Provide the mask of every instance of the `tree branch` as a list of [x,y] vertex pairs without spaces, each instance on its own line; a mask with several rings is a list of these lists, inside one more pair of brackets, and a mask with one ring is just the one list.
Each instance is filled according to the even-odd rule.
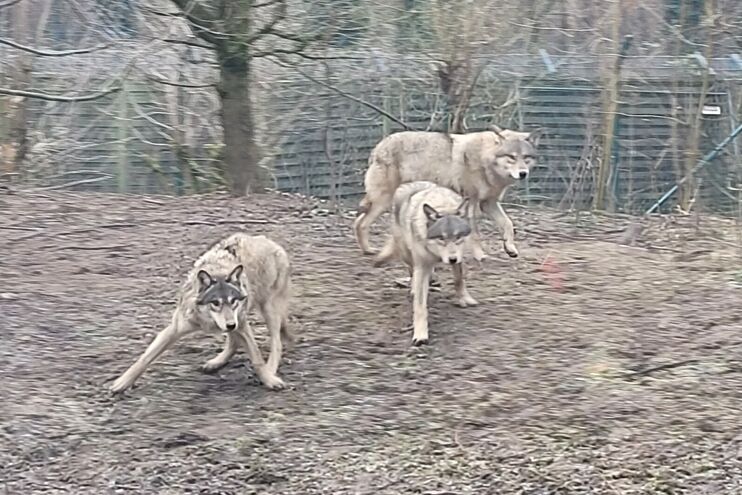
[[208,45],[199,43],[195,41],[186,40],[172,39],[161,39],[161,41],[168,43],[184,45],[204,49],[211,50],[214,48]]
[[[295,67],[276,60],[273,57],[268,59],[277,65],[294,70],[301,75],[310,81],[326,88],[342,96],[367,107],[386,117],[400,125],[406,130],[414,130],[401,120],[375,105],[345,92],[306,73]],[[275,58],[280,60],[280,58],[276,56]]]
[[110,94],[120,91],[121,87],[116,87],[106,90],[81,96],[70,96],[52,95],[44,93],[30,91],[18,90],[0,87],[0,94],[12,96],[18,96],[39,99],[47,101],[64,102],[75,102],[90,101],[98,99]]
[[227,37],[228,34],[216,31],[215,26],[217,19],[210,15],[207,9],[196,0],[171,0],[180,10],[181,14],[163,14],[179,17],[184,17],[192,27],[194,34],[208,43],[216,44],[219,38]]
[[199,89],[204,88],[211,88],[216,86],[216,83],[192,84],[182,83],[178,83],[163,79],[154,76],[148,75],[144,75],[147,79],[158,83],[176,87],[189,88]]
[[13,6],[14,5],[21,2],[23,0],[9,0],[3,3],[0,3],[0,9],[2,9]]
[[274,33],[274,27],[286,17],[286,5],[283,0],[279,0],[277,5],[273,12],[272,18],[251,36],[247,38],[246,43],[250,44],[265,35],[272,34]]
[[79,49],[60,51],[43,50],[23,45],[11,40],[3,38],[0,38],[0,44],[4,44],[12,47],[21,50],[41,56],[58,57],[90,53],[108,48],[111,46],[109,45],[98,45],[94,47]]

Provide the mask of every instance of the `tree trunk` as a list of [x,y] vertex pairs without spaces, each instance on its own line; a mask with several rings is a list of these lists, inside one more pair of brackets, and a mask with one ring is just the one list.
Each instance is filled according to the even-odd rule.
[[247,54],[231,55],[219,53],[220,81],[218,89],[221,102],[221,115],[224,137],[224,162],[225,170],[230,181],[231,192],[235,195],[239,196],[261,191],[260,176],[258,169],[258,155],[255,143],[253,115],[251,107],[249,87],[249,66]]

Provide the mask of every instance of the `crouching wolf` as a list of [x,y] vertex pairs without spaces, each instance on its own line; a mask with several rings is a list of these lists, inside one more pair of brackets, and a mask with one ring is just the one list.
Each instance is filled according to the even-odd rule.
[[469,201],[452,190],[428,181],[417,181],[401,185],[394,194],[393,203],[391,234],[386,244],[375,260],[375,266],[381,266],[393,258],[401,259],[406,265],[412,277],[413,315],[413,345],[419,345],[428,342],[428,322],[427,301],[430,279],[436,265],[443,263],[452,265],[457,304],[462,307],[477,305],[477,301],[473,299],[466,288],[463,262],[465,246],[472,232],[467,212]]
[[[115,393],[128,389],[162,353],[182,337],[199,329],[216,334],[223,333],[226,337],[225,347],[217,356],[205,363],[203,371],[213,371],[225,366],[240,346],[244,346],[260,381],[269,389],[281,389],[286,384],[276,375],[282,353],[282,337],[290,341],[294,340],[288,329],[288,308],[290,285],[290,261],[284,249],[266,237],[236,233],[216,243],[196,260],[181,289],[177,305],[169,325],[159,333],[137,361],[111,385],[110,390]],[[270,334],[270,354],[266,364],[248,322],[248,314],[255,306],[260,310]]]
[[480,242],[476,217],[481,211],[491,217],[503,234],[505,252],[512,257],[518,257],[518,251],[515,245],[513,224],[502,208],[500,202],[507,188],[515,183],[528,177],[531,167],[535,164],[538,142],[542,131],[522,132],[501,129],[493,125],[492,130],[465,134],[450,134],[421,131],[404,131],[387,136],[376,145],[369,158],[369,167],[364,177],[365,195],[360,203],[359,212],[353,226],[356,239],[364,254],[374,254],[368,239],[369,229],[373,222],[391,206],[395,190],[401,184],[418,180],[432,181],[442,186],[450,188],[471,200],[468,213],[473,231],[472,242],[475,260],[485,258]]

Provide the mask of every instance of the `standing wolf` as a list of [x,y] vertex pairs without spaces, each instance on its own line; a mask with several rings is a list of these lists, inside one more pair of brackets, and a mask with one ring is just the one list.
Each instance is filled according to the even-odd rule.
[[484,257],[480,242],[479,231],[475,217],[482,211],[491,217],[503,234],[505,251],[512,257],[518,257],[518,252],[514,240],[513,224],[500,205],[500,201],[509,186],[528,177],[530,169],[536,161],[536,153],[541,129],[529,133],[506,130],[493,126],[493,130],[463,134],[452,134],[418,131],[404,131],[388,136],[378,143],[370,155],[368,168],[364,181],[366,194],[360,203],[358,215],[354,223],[354,232],[358,243],[364,254],[375,254],[369,244],[368,235],[371,224],[390,207],[395,190],[400,184],[420,180],[428,180],[449,188],[471,199],[468,212],[471,222],[474,257],[479,260]]
[[[217,356],[205,363],[203,371],[213,371],[225,366],[241,344],[246,348],[249,358],[261,382],[269,389],[284,388],[284,383],[277,373],[282,353],[282,337],[291,340],[288,328],[288,304],[290,288],[290,262],[287,254],[281,246],[265,237],[236,233],[216,243],[195,261],[192,269],[182,287],[176,308],[169,325],[159,333],[138,360],[112,384],[111,391],[115,393],[129,389],[152,362],[184,335],[200,330],[227,335],[225,347]],[[266,364],[255,340],[253,331],[248,322],[249,311],[256,307],[261,311],[270,334],[270,354]]]
[[393,205],[391,235],[386,244],[375,260],[375,265],[380,266],[395,257],[401,259],[407,266],[412,278],[413,312],[413,345],[419,345],[428,342],[428,323],[427,300],[430,279],[436,265],[443,263],[452,265],[457,304],[462,307],[477,305],[466,288],[463,262],[465,245],[472,231],[467,213],[469,201],[452,190],[428,181],[417,181],[400,185],[393,197]]

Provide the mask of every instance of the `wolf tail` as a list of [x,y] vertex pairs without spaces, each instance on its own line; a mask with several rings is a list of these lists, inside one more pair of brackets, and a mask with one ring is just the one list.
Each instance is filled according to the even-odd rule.
[[386,264],[396,256],[396,245],[393,237],[391,235],[382,249],[379,253],[374,260],[373,265],[374,267],[378,267],[382,266]]

